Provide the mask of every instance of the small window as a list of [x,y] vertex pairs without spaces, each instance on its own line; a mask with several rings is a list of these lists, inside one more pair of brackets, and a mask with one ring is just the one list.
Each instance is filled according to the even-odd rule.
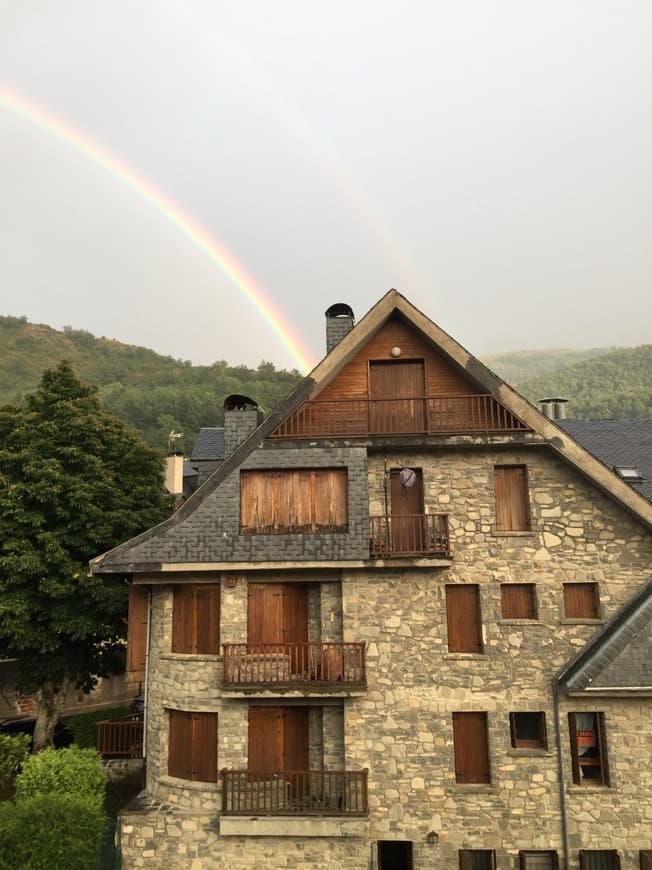
[[192,781],[217,782],[217,714],[169,710],[169,732],[168,771],[169,775]]
[[378,870],[413,870],[413,845],[411,841],[396,841],[386,840],[384,841],[378,841]]
[[557,851],[519,851],[519,866],[520,870],[558,870],[559,865]]
[[606,749],[604,729],[604,719],[602,713],[569,713],[569,723],[573,777],[573,782],[576,784],[609,785]]
[[483,712],[454,712],[452,715],[456,782],[462,784],[478,784],[490,782],[489,752],[487,726],[487,714]]
[[502,465],[494,467],[494,478],[496,513],[496,532],[521,531],[530,531],[530,516],[527,471],[526,465]]
[[479,653],[483,651],[479,588],[477,584],[457,584],[446,586],[446,605],[449,652],[462,652]]
[[495,858],[495,850],[477,850],[465,849],[459,851],[459,866],[460,870],[495,870],[496,865]]
[[640,850],[640,870],[652,870],[652,850]]
[[503,583],[501,586],[501,611],[503,619],[529,619],[533,620],[537,619],[535,592],[535,584],[523,583]]
[[581,583],[564,583],[564,614],[566,619],[600,619],[599,595],[598,584],[594,582]]
[[621,865],[619,856],[616,850],[579,850],[580,866],[580,870],[620,870]]
[[219,654],[220,584],[193,584],[191,585],[179,585],[174,588],[172,640],[172,652],[187,654]]
[[547,745],[545,713],[541,712],[510,712],[511,747],[522,749],[531,748],[546,749]]
[[624,480],[631,483],[643,482],[645,479],[639,469],[633,466],[614,466],[614,472]]

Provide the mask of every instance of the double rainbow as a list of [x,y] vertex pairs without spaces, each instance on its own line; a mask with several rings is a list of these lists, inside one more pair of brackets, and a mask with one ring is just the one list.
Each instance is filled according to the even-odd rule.
[[30,123],[60,140],[112,175],[160,213],[191,241],[249,301],[263,320],[268,324],[288,351],[302,374],[312,369],[314,357],[267,293],[246,270],[233,254],[209,232],[203,225],[144,176],[72,124],[34,101],[0,84],[0,105]]

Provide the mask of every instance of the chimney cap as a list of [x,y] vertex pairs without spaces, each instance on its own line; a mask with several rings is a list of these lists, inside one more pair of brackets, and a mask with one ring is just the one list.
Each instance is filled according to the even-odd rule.
[[543,398],[539,400],[538,399],[539,403],[566,403],[570,400],[564,398],[554,397],[552,398]]
[[354,318],[353,309],[348,305],[344,303],[335,303],[326,310],[325,315],[327,318],[346,317]]
[[241,394],[231,394],[224,400],[223,407],[223,411],[246,410],[259,410],[259,407],[257,403],[249,397]]

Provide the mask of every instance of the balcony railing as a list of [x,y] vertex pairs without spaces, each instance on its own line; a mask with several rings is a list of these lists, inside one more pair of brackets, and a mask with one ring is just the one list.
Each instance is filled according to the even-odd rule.
[[405,556],[415,556],[446,557],[450,555],[448,524],[448,515],[442,513],[401,516],[370,516],[370,558],[383,558]]
[[223,645],[223,686],[257,685],[357,687],[366,685],[365,654],[365,643],[321,642],[258,644],[239,643]]
[[281,816],[296,815],[363,816],[368,813],[367,786],[367,770],[357,771],[332,771],[328,770],[259,772],[244,770],[222,770],[223,815],[256,815]]
[[306,402],[277,427],[270,437],[277,438],[396,435],[407,434],[462,434],[523,431],[530,429],[491,395],[468,395],[390,399],[366,399],[317,400]]
[[101,721],[97,723],[97,750],[103,756],[138,758],[142,756],[144,723],[142,714],[135,714],[118,719]]

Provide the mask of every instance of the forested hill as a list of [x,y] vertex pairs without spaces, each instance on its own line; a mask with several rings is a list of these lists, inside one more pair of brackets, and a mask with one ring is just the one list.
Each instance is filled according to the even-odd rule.
[[[277,370],[272,363],[262,362],[256,370],[219,361],[209,366],[193,366],[188,362],[157,354],[151,350],[105,338],[97,338],[88,332],[67,327],[60,331],[19,318],[0,316],[0,404],[19,402],[38,385],[43,371],[64,359],[70,361],[81,378],[98,386],[104,406],[143,432],[148,442],[165,450],[170,430],[185,432],[183,447],[189,452],[200,426],[217,426],[223,423],[222,402],[228,394],[242,393],[253,398],[266,412],[272,409],[300,379],[298,371]],[[622,416],[652,418],[652,344],[638,348],[579,351],[561,349],[507,353],[484,358],[485,363],[534,402],[546,395],[559,395],[569,399],[569,416],[591,418]]]

